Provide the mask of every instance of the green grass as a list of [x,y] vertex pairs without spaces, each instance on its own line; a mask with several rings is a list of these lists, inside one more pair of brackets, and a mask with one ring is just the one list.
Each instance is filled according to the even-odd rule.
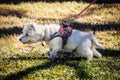
[[[106,48],[106,50],[99,50],[103,55],[103,57],[99,59],[95,58],[89,63],[84,59],[79,58],[75,58],[57,59],[55,61],[51,61],[46,58],[47,57],[46,50],[46,46],[43,47],[41,44],[45,42],[41,42],[32,44],[25,45],[21,43],[20,43],[18,39],[20,35],[16,35],[15,33],[12,34],[7,36],[3,35],[0,38],[0,80],[5,80],[3,79],[10,80],[119,80],[120,78],[119,73],[120,75],[120,31],[118,30],[112,29],[108,29],[104,31],[95,31],[95,34],[98,39]],[[78,2],[80,3],[73,1],[69,2],[61,2],[63,3],[58,2],[50,3],[40,2],[36,2],[30,3],[32,2],[16,4],[0,4],[0,30],[1,32],[3,28],[7,29],[6,33],[10,31],[12,28],[16,27],[20,28],[28,22],[32,16],[37,18],[42,17],[40,18],[45,18],[45,20],[38,20],[37,22],[41,24],[48,23],[57,23],[62,19],[69,17],[77,13],[83,9],[84,7],[88,5],[88,3]],[[111,24],[111,23],[115,25],[120,23],[120,3],[115,3],[117,4],[95,4],[90,7],[77,19],[76,18],[75,22],[82,23],[89,23],[97,25],[98,24],[106,25],[107,24]],[[78,26],[76,27],[80,27],[82,26]]]
[[84,79],[88,79],[105,80],[117,80],[120,78],[119,76],[120,72],[119,69],[120,63],[119,56],[104,56],[103,58],[99,59],[94,58],[92,62],[89,63],[87,62],[83,59],[77,59],[79,58],[72,59],[68,59],[60,60],[62,59],[57,59],[54,61],[49,61],[49,60],[45,58],[45,55],[41,55],[33,52],[34,53],[23,54],[25,53],[15,54],[10,54],[8,55],[4,54],[0,55],[1,59],[0,58],[1,67],[0,65],[1,76],[1,80],[5,78],[5,79],[12,80],[20,80],[18,79],[27,80],[31,79],[30,80],[36,79],[35,80],[39,79],[40,80],[44,80],[48,79],[49,80],[53,79],[64,80],[71,80],[75,79],[77,80]]

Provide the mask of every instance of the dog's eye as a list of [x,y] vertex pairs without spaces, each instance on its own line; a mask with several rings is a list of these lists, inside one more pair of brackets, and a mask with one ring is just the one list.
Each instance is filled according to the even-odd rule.
[[26,35],[27,36],[28,36],[27,32]]
[[31,28],[28,30],[33,30]]

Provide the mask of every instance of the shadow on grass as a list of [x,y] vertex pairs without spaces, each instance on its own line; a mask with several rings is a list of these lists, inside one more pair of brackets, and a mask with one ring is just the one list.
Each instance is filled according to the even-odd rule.
[[26,15],[24,14],[28,11],[22,10],[16,10],[12,9],[2,8],[0,6],[0,16],[15,16],[20,18],[25,17],[29,17]]
[[116,57],[120,57],[120,50],[112,50],[106,49],[104,50],[98,49],[99,52],[102,53],[103,56]]
[[[48,3],[57,2],[55,1],[59,2],[72,1],[74,0],[2,0],[0,2],[0,3],[4,3],[11,4],[9,3],[18,4],[22,2],[31,2],[29,1],[34,2],[50,2]],[[118,0],[97,0],[96,3],[99,4],[103,4],[104,3],[108,4],[115,3],[120,3],[120,1]],[[83,1],[84,2],[92,2],[94,0],[75,0],[75,1],[79,2]]]
[[96,31],[100,31],[113,30],[120,31],[120,23],[114,23],[102,24],[98,24],[84,23],[75,22],[70,26],[73,26],[74,29],[77,29],[82,31],[89,30]]
[[[78,57],[79,58],[75,58],[67,57],[68,58],[60,59],[55,59],[55,61],[49,61],[49,60],[46,62],[42,64],[36,66],[30,67],[24,70],[14,73],[12,73],[6,76],[4,80],[20,80],[24,77],[25,77],[29,74],[35,71],[47,69],[58,65],[64,65],[74,68],[76,71],[76,76],[80,79],[86,79],[94,77],[92,76],[93,75],[88,73],[90,73],[88,68],[88,71],[86,71],[87,67],[86,65],[87,65],[85,62],[81,64],[81,62],[79,65],[78,61],[81,61],[82,58]],[[103,53],[103,56],[109,56],[116,57],[114,58],[120,57],[120,51],[114,50],[100,50],[99,48],[99,51]],[[10,57],[12,58],[8,58],[6,59],[13,60],[47,60],[47,58],[45,57],[24,57],[14,58]],[[111,67],[110,65],[113,63],[107,62],[105,63],[109,65],[109,66],[108,67],[113,69],[112,65]],[[117,69],[118,71],[118,67],[116,66],[114,66],[116,71]]]
[[26,76],[31,73],[31,72],[36,71],[40,69],[46,69],[52,67],[54,67],[50,65],[54,63],[50,62],[45,62],[47,63],[43,63],[43,64],[32,67],[26,69],[22,71],[20,71],[16,73],[11,74],[6,76],[4,80],[19,80],[23,77]]
[[[74,22],[70,25],[75,29],[77,29],[81,31],[87,31],[85,30],[96,31],[100,31],[113,30],[120,31],[120,23],[118,23],[112,24],[114,23],[106,24],[96,24],[86,23],[82,23]],[[15,26],[11,28],[0,28],[0,37],[5,36],[3,35],[7,36],[15,34],[21,34],[22,32],[22,28]]]
[[24,70],[20,71],[19,72],[10,74],[5,77],[4,80],[20,80],[24,77],[25,77],[29,74],[35,71],[48,69],[49,68],[59,65],[65,65],[71,67],[73,67],[76,71],[77,76],[81,79],[84,78],[82,79],[86,78],[90,78],[91,76],[88,75],[85,71],[83,66],[79,66],[77,62],[70,62],[70,63],[65,60],[56,59],[58,60],[54,61],[48,61],[42,64],[36,66],[30,67]]
[[22,32],[22,28],[15,26],[11,28],[0,28],[0,37],[12,35],[17,34],[21,34]]

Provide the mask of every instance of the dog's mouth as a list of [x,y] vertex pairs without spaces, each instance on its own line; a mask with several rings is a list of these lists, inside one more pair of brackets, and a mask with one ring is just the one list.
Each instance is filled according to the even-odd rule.
[[21,42],[24,44],[32,44],[34,42],[29,41],[27,42]]
[[29,41],[25,41],[25,42],[21,40],[19,41],[22,42],[24,44],[30,44],[34,42]]

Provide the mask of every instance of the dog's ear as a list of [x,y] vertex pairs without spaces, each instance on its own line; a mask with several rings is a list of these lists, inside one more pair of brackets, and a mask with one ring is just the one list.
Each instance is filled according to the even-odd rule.
[[37,24],[35,22],[31,21],[30,22],[29,21],[30,25],[33,29],[34,30],[36,30]]

